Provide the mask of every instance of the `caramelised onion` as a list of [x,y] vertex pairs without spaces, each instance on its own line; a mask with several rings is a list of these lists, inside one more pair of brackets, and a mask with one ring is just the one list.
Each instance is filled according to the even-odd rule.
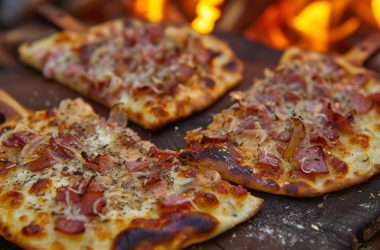
[[298,123],[294,129],[292,135],[292,136],[283,154],[283,158],[288,161],[292,159],[292,158],[295,154],[300,143],[304,136],[304,127],[302,123],[300,122],[298,122]]
[[214,187],[219,184],[222,180],[221,175],[215,170],[208,169],[201,172],[197,175],[197,179],[200,185],[204,187]]
[[119,103],[112,106],[108,120],[110,122],[115,122],[121,127],[126,127],[128,123],[128,121],[127,112],[125,104],[121,103]]

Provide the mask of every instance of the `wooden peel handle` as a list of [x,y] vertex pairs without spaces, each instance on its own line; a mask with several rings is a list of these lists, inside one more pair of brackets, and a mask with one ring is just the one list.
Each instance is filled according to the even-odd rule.
[[344,57],[351,63],[358,65],[363,65],[367,59],[368,59],[380,50],[380,33],[374,33],[356,45],[346,53]]
[[29,111],[4,91],[5,90],[0,89],[0,125],[7,122],[11,120],[19,119],[20,118],[28,115]]
[[50,4],[42,4],[36,8],[36,12],[41,16],[61,29],[65,30],[69,30],[73,31],[82,32],[86,31],[87,27],[74,17],[64,11],[57,8]]

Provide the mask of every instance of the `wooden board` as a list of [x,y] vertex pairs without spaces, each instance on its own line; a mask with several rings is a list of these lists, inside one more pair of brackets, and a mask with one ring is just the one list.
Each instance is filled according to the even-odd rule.
[[[282,197],[255,191],[251,191],[255,195],[266,200],[264,209],[256,216],[249,221],[207,242],[191,247],[191,249],[202,249],[206,250],[225,249],[350,249],[355,238],[362,239],[363,229],[369,225],[378,229],[376,224],[369,224],[380,218],[380,176],[376,176],[366,183],[352,187],[346,190],[332,193],[319,198],[306,199]],[[19,102],[27,107],[35,110],[49,108],[58,104],[62,99],[78,97],[80,95],[56,83],[45,79],[37,72],[17,62],[13,63],[0,64],[0,87],[16,98]],[[169,125],[153,133],[147,132],[133,124],[129,125],[134,129],[145,139],[151,140],[160,147],[176,150],[184,146],[183,138],[187,130],[201,127],[205,128],[211,120],[212,115],[227,107],[231,104],[230,97],[226,95],[210,108],[181,121]],[[262,72],[265,67],[273,67],[282,53],[232,35],[218,33],[217,35],[227,40],[240,58],[245,62],[246,69],[244,81],[234,90],[243,90],[249,88],[253,78],[262,76]],[[84,99],[92,104],[96,111],[102,115],[107,116],[108,109],[85,98]],[[19,248],[0,238],[0,249],[14,250]],[[380,69],[380,62],[374,58],[373,67]]]

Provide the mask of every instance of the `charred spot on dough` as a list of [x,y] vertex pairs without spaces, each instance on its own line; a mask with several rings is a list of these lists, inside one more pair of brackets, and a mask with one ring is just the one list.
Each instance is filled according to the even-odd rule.
[[1,233],[1,235],[8,239],[11,239],[12,238],[12,234],[8,226],[6,225],[1,225],[0,229]]
[[342,174],[347,174],[349,169],[348,166],[345,162],[341,160],[337,157],[331,154],[326,154],[326,161],[327,161],[329,165],[333,167],[337,173]]
[[231,156],[227,149],[219,148],[206,148],[196,152],[192,151],[184,151],[180,153],[180,157],[186,160],[198,162],[197,161],[211,160],[210,161],[222,164],[227,167],[228,172],[234,175],[244,177],[242,178],[247,178],[253,174],[252,168],[248,166],[242,166],[238,163],[236,159]]
[[257,176],[256,175],[254,179],[253,177],[253,182],[262,187],[263,187],[268,190],[275,191],[279,191],[280,189],[280,188],[277,182],[269,178],[265,178]]
[[232,60],[227,63],[223,65],[223,69],[233,71],[237,70],[238,66],[237,62],[234,60]]
[[23,201],[24,201],[24,197],[22,193],[15,191],[9,191],[3,195],[1,199],[6,202],[10,206],[16,208],[22,205]]
[[237,186],[232,186],[231,188],[231,192],[234,196],[239,197],[245,197],[248,193],[246,189],[239,185]]
[[33,236],[40,235],[43,233],[43,229],[40,225],[36,224],[31,224],[27,226],[24,226],[21,231],[23,235],[29,236]]
[[350,142],[354,144],[359,145],[365,149],[368,148],[369,144],[369,140],[370,140],[369,136],[368,136],[364,134],[357,134],[353,135],[350,139]]
[[311,195],[315,193],[315,189],[314,189],[309,185],[304,182],[291,182],[293,183],[289,183],[285,184],[285,192],[288,194],[296,196],[302,194],[307,194]]
[[28,216],[24,214],[25,215],[21,215],[19,218],[19,221],[22,222],[26,222],[28,218]]
[[184,215],[179,218],[172,216],[175,218],[159,228],[152,229],[148,228],[131,228],[119,234],[115,240],[113,247],[114,250],[144,249],[148,249],[158,245],[165,245],[165,243],[169,244],[174,238],[185,239],[180,243],[184,244],[194,237],[210,234],[216,229],[218,222],[214,217],[204,213],[197,212]]
[[161,107],[153,107],[152,110],[154,113],[160,116],[168,116],[168,112],[166,111]]
[[205,192],[198,192],[195,197],[194,201],[197,206],[208,208],[214,208],[219,204],[219,200],[218,199],[213,193]]
[[201,79],[201,84],[206,87],[211,89],[212,88],[215,86],[215,81],[212,79],[208,77],[205,77]]

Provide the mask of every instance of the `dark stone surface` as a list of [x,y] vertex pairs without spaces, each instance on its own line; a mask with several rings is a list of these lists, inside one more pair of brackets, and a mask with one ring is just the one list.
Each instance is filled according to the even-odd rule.
[[[336,192],[317,198],[292,198],[267,194],[262,192],[252,191],[253,194],[266,200],[264,209],[255,217],[231,230],[207,242],[190,247],[190,249],[338,249],[351,249],[354,237],[359,238],[364,227],[369,223],[380,217],[380,175],[371,179],[366,183],[349,188],[343,191]],[[55,106],[64,98],[73,98],[81,95],[54,82],[45,80],[38,72],[19,64],[2,65],[0,72],[0,87],[12,95],[22,104],[34,110],[47,108]],[[133,124],[129,125],[134,129],[145,139],[149,139],[162,148],[179,149],[184,145],[183,137],[188,130],[206,126],[211,120],[212,115],[232,104],[227,94],[211,107],[188,118],[169,125],[155,132],[147,132]],[[245,62],[245,80],[234,90],[243,90],[249,88],[254,77],[261,77],[264,67],[273,67],[279,58],[281,53],[235,36],[217,33],[217,35],[227,40],[241,59]],[[103,116],[107,116],[107,109],[85,98]],[[18,249],[17,247],[0,238],[0,249]],[[371,68],[377,69],[372,63]]]

